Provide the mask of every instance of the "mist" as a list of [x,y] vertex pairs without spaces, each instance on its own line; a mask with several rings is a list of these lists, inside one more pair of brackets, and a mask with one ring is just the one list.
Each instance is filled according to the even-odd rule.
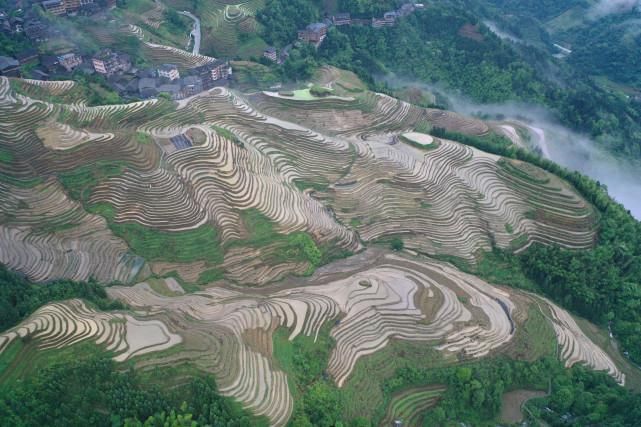
[[612,14],[629,12],[635,8],[641,11],[641,0],[599,0],[599,2],[590,8],[588,12],[588,18],[597,19]]
[[529,146],[544,157],[572,170],[578,171],[606,185],[610,196],[628,209],[636,219],[641,219],[641,184],[640,163],[616,157],[598,145],[587,136],[577,133],[558,123],[547,110],[541,107],[518,103],[510,103],[490,105],[480,105],[455,96],[450,96],[450,102],[454,110],[462,114],[494,118],[520,125],[528,129],[530,136]]
[[641,220],[641,196],[641,162],[616,157],[597,144],[587,136],[573,131],[559,123],[544,107],[515,102],[497,104],[478,104],[460,95],[453,94],[438,85],[431,85],[399,78],[389,74],[381,79],[391,87],[413,86],[427,90],[447,99],[447,108],[464,115],[480,117],[485,120],[505,122],[528,130],[530,138],[526,143],[530,149],[555,162],[569,169],[578,171],[605,185],[610,196],[629,210],[636,219]]
[[492,21],[484,20],[483,23],[488,29],[498,37],[503,40],[507,40],[514,43],[523,43],[523,41],[515,36],[501,29]]

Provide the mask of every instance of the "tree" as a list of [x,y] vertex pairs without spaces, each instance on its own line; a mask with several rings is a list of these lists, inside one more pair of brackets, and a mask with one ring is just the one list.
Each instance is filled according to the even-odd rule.
[[404,244],[403,240],[399,237],[395,237],[391,239],[390,244],[391,249],[395,251],[399,251],[403,250],[404,246]]

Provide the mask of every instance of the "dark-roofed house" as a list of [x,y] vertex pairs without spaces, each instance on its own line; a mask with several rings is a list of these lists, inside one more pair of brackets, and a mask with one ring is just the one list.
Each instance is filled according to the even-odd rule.
[[414,12],[416,8],[414,3],[404,3],[398,10],[399,17],[400,16],[407,16]]
[[8,34],[9,33],[11,33],[11,25],[8,18],[4,17],[0,17],[0,31],[1,31]]
[[49,55],[44,55],[40,57],[40,63],[43,68],[50,74],[55,72],[59,70],[59,61],[57,56]]
[[0,56],[0,75],[4,76],[13,77],[20,77],[20,68],[19,70],[20,65],[18,61],[14,58],[9,57],[5,56]]
[[197,76],[188,76],[181,79],[182,93],[182,97],[185,98],[196,94],[202,92],[203,88],[202,80]]
[[307,42],[316,44],[317,46],[320,45],[325,38],[327,33],[327,25],[323,23],[312,23],[307,26],[304,30],[298,30],[298,39]]
[[388,21],[395,21],[399,16],[399,12],[395,11],[387,11],[389,12],[385,12],[384,15],[383,19],[387,20]]
[[139,80],[141,80],[137,77],[133,77],[127,84],[125,88],[125,93],[129,96],[139,96]]
[[138,91],[141,98],[148,98],[156,96],[158,94],[158,90],[156,88],[156,80],[153,78],[146,77],[139,79],[138,84]]
[[34,69],[36,70],[31,71],[31,73],[35,79],[40,80],[49,80],[49,74],[44,71],[39,69]]
[[351,15],[348,13],[338,13],[332,17],[332,21],[335,26],[350,25],[351,23]]
[[34,19],[26,22],[24,29],[25,34],[30,40],[38,42],[42,42],[48,40],[48,29],[46,25],[40,20]]
[[168,94],[171,98],[172,100],[176,100],[181,98],[181,86],[178,84],[169,83],[171,84],[163,84],[157,87],[158,94],[159,93],[164,93]]
[[38,52],[34,49],[26,49],[16,54],[16,58],[19,62],[21,65],[34,62],[38,59]]
[[11,30],[16,33],[20,33],[23,32],[24,28],[24,19],[19,17],[11,17],[9,23],[10,21]]
[[66,9],[65,4],[63,0],[46,0],[41,3],[44,10],[54,15],[62,15],[66,14]]
[[372,18],[372,27],[377,28],[390,26],[394,26],[395,24],[396,16],[397,18],[396,12],[386,12],[385,17],[381,19],[377,18]]

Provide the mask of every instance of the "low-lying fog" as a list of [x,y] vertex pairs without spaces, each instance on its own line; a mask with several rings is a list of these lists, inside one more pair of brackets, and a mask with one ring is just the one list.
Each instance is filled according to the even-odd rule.
[[528,128],[530,137],[528,144],[545,157],[567,168],[578,171],[606,185],[610,196],[627,208],[637,220],[641,220],[641,160],[633,161],[615,157],[599,146],[587,136],[579,134],[563,126],[543,107],[511,102],[500,104],[478,104],[470,101],[462,96],[449,93],[440,87],[400,78],[392,74],[378,77],[392,88],[414,87],[437,94],[441,104],[447,100],[448,108],[464,115],[482,117],[484,120],[506,122]]
[[499,116],[503,120],[519,123],[530,129],[530,143],[535,146],[542,155],[568,168],[579,171],[606,185],[609,193],[613,198],[624,205],[637,219],[641,219],[641,162],[634,162],[624,159],[616,158],[585,136],[578,134],[559,124],[543,108],[511,103],[496,105],[478,105],[450,96],[450,101],[454,110],[467,115],[491,115],[490,120]]

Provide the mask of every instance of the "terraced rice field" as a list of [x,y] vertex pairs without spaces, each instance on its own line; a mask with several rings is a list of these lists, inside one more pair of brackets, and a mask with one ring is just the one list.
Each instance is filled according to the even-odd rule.
[[[249,291],[216,287],[189,295],[163,296],[153,291],[147,284],[108,288],[109,295],[148,315],[165,317],[185,339],[180,353],[144,362],[141,366],[174,364],[187,360],[216,375],[222,392],[235,397],[257,413],[267,415],[275,425],[284,425],[292,410],[292,398],[285,373],[275,368],[272,359],[272,333],[279,327],[288,328],[290,341],[301,335],[317,337],[322,325],[333,324],[330,334],[336,343],[330,355],[327,372],[340,388],[348,382],[358,360],[385,348],[392,339],[411,341],[434,347],[451,361],[477,358],[500,352],[509,345],[521,323],[514,320],[534,302],[527,295],[498,289],[473,276],[461,272],[446,264],[425,259],[416,260],[370,250],[361,255],[318,270],[311,278],[299,281],[291,287]],[[417,419],[421,411],[433,404],[442,389],[407,392],[393,399],[388,415]],[[578,341],[575,359],[602,370],[602,365],[594,365],[589,352],[594,344],[589,341]],[[568,335],[568,326],[559,326]],[[557,316],[568,316],[561,309]]]
[[152,62],[158,64],[163,64],[168,63],[175,64],[179,67],[185,69],[194,68],[206,64],[215,60],[215,58],[204,55],[196,54],[174,47],[150,42],[149,37],[142,28],[132,24],[122,28],[122,32],[136,37],[142,41],[143,55]]
[[[262,284],[291,273],[303,274],[310,266],[296,262],[264,263],[279,246],[241,248],[233,243],[247,239],[248,232],[240,218],[243,211],[258,210],[284,235],[305,231],[318,243],[356,252],[364,243],[400,236],[407,247],[423,253],[455,256],[474,264],[476,252],[496,246],[518,251],[537,241],[576,249],[589,248],[594,244],[596,225],[594,210],[563,181],[533,166],[491,155],[458,143],[432,138],[434,148],[426,151],[390,140],[424,122],[475,134],[487,132],[487,125],[475,119],[418,108],[383,95],[368,93],[351,98],[299,101],[258,94],[247,97],[220,87],[176,104],[155,100],[119,105],[88,107],[81,104],[51,104],[14,93],[5,78],[0,81],[0,116],[3,120],[1,149],[11,154],[13,162],[0,165],[3,203],[0,244],[22,249],[0,254],[0,260],[38,280],[66,277],[128,282],[141,273],[176,271],[193,281],[209,268],[223,268],[227,278],[241,283]],[[199,259],[144,259],[135,254],[143,254],[131,240],[123,241],[135,227],[138,235],[153,233],[186,233],[205,227],[216,229],[215,244],[223,246],[224,258],[201,264]],[[139,133],[159,142],[189,132],[200,135],[199,145],[168,151],[160,144],[139,142]],[[73,87],[64,83],[46,85],[61,94]],[[297,183],[311,183],[301,192]]]
[[415,388],[406,390],[392,397],[387,410],[384,420],[380,425],[381,427],[393,425],[394,421],[398,420],[402,421],[404,425],[413,426],[418,426],[423,424],[423,418],[424,412],[437,404],[440,395],[445,391],[445,387],[426,387],[422,388]]
[[[609,373],[622,384],[626,378],[610,357],[590,340],[567,312],[547,300],[518,291],[501,289],[422,254],[448,255],[473,264],[479,251],[495,246],[518,252],[534,241],[577,249],[592,248],[598,226],[593,208],[564,181],[530,164],[501,158],[455,142],[415,132],[430,125],[475,135],[490,132],[485,122],[442,111],[419,108],[387,96],[364,91],[338,71],[324,68],[319,79],[347,97],[298,101],[262,93],[244,94],[221,87],[175,103],[157,99],[123,105],[88,107],[79,100],[69,103],[47,101],[48,93],[61,99],[76,90],[72,84],[17,81],[21,93],[16,93],[6,78],[0,78],[0,262],[38,281],[66,278],[138,285],[107,287],[108,295],[129,305],[134,312],[99,313],[76,300],[46,305],[18,326],[0,336],[0,354],[22,338],[31,337],[40,348],[58,349],[80,342],[101,344],[119,361],[133,359],[138,368],[189,365],[214,374],[221,391],[278,426],[286,424],[294,407],[286,373],[273,362],[273,332],[280,327],[288,329],[290,341],[301,335],[316,339],[324,324],[335,344],[330,353],[326,372],[339,388],[350,384],[360,362],[399,341],[424,346],[444,364],[509,353],[533,306],[540,308],[540,321],[550,322],[560,347],[559,356],[569,366],[579,362]],[[443,389],[416,388],[392,396],[386,418],[405,418],[409,426],[420,422],[422,412],[435,403]],[[294,255],[311,247],[340,250],[361,253],[317,269],[314,275],[272,283],[290,274],[308,275],[318,263]],[[145,43],[159,61],[193,66],[208,58]],[[402,238],[408,254],[391,254],[375,247],[361,251],[367,243]],[[192,142],[169,146],[179,135],[197,138]],[[403,142],[404,137],[431,146],[427,149]],[[194,282],[215,284],[195,292]],[[172,273],[179,279],[150,277]],[[230,20],[237,11],[229,7]]]
[[555,331],[560,348],[560,358],[565,361],[565,366],[570,367],[577,363],[583,363],[596,370],[605,371],[614,378],[622,386],[625,382],[625,376],[616,365],[610,356],[593,342],[588,337],[581,329],[569,313],[547,299],[538,297],[548,307],[551,313],[551,321]]
[[123,361],[135,356],[167,349],[180,343],[183,339],[178,335],[170,332],[165,324],[157,320],[139,320],[127,314],[116,314],[96,312],[88,307],[80,300],[70,300],[65,302],[46,305],[37,310],[34,314],[17,326],[0,335],[0,354],[16,339],[27,339],[36,340],[39,350],[60,349],[87,340],[92,340],[98,345],[104,345],[106,351],[113,352],[115,361]]
[[191,2],[180,0],[170,0],[166,2],[179,10],[190,10],[200,18],[203,31],[202,50],[212,51],[216,56],[232,56],[240,52],[246,56],[254,55],[259,56],[263,53],[261,48],[252,52],[245,51],[248,46],[239,50],[241,43],[240,34],[247,34],[256,37],[257,25],[255,18],[256,13],[264,4],[264,0],[248,0],[244,1],[232,0],[214,0],[198,5],[196,10],[192,10],[194,6]]

